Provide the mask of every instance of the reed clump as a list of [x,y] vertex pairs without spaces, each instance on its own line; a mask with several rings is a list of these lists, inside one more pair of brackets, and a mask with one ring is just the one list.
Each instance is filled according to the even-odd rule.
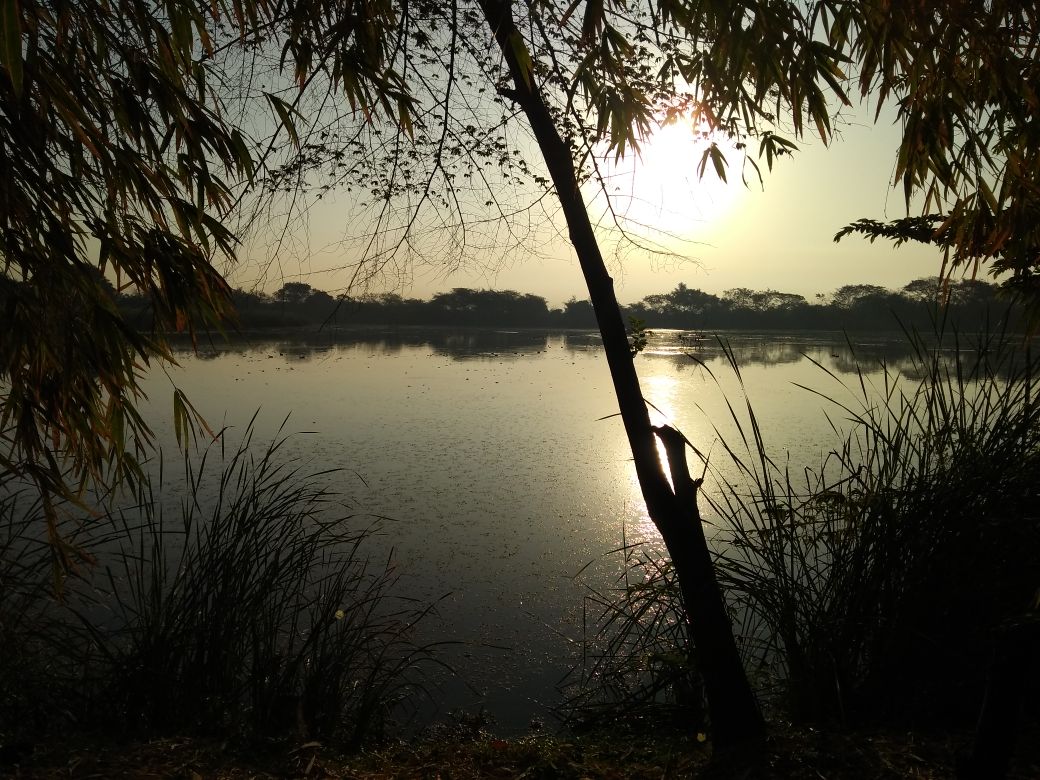
[[[888,366],[860,368],[855,384],[839,384],[838,392],[819,393],[835,411],[832,423],[839,442],[819,468],[794,475],[786,464],[770,457],[750,403],[745,418],[733,413],[744,447],[726,446],[744,479],[709,496],[721,529],[716,567],[734,614],[741,622],[750,665],[773,673],[784,711],[799,722],[969,724],[979,712],[996,637],[1002,626],[1036,611],[1040,576],[1040,410],[1036,393],[1037,359],[1017,336],[1002,332],[972,338],[936,335],[906,334],[915,348],[912,363],[898,372]],[[1022,685],[1037,684],[1031,669],[1021,669]]]
[[[812,390],[828,404],[836,444],[818,468],[793,471],[789,463],[770,454],[751,402],[728,404],[736,435],[715,427],[729,461],[721,467],[716,449],[701,498],[705,520],[712,523],[716,568],[748,670],[762,700],[777,717],[801,723],[926,726],[971,725],[979,713],[1001,628],[1020,620],[1036,620],[1040,596],[1040,408],[1034,383],[1039,361],[1019,336],[1000,331],[969,338],[937,330],[928,336],[906,332],[915,352],[909,363],[861,367],[850,384],[819,365],[837,390]],[[666,560],[652,545],[624,545],[614,552],[622,572],[616,588],[589,594],[583,659],[576,669],[565,714],[574,722],[591,723],[652,713],[672,720],[678,706],[692,726],[698,717],[696,656],[683,627],[681,597]],[[1036,669],[1022,668],[1021,682],[1038,702]],[[740,377],[736,358],[724,347],[731,369]]]
[[91,518],[70,516],[62,531],[64,541],[77,552],[79,564],[59,577],[35,505],[23,494],[9,493],[0,499],[0,734],[8,742],[39,731],[74,729],[132,736],[185,733],[249,738],[282,737],[333,740],[354,745],[380,732],[389,719],[405,716],[407,702],[423,693],[423,665],[433,660],[432,647],[416,644],[414,627],[429,610],[398,595],[399,583],[390,560],[371,561],[367,552],[376,529],[326,488],[330,473],[310,472],[284,455],[282,433],[267,447],[253,443],[252,426],[234,450],[221,437],[198,456],[184,455],[182,486],[175,490],[161,468],[139,504]]
[[622,722],[632,726],[640,722],[667,723],[686,736],[703,731],[705,714],[701,676],[693,656],[693,648],[683,613],[681,595],[673,567],[653,544],[625,542],[607,555],[618,560],[619,572],[613,588],[606,590],[591,588],[583,601],[583,655],[564,682],[565,698],[558,714],[568,726],[584,729],[611,727]]

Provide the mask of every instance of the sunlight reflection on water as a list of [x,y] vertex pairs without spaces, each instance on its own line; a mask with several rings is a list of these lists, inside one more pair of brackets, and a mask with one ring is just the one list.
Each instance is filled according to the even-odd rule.
[[[288,414],[287,431],[307,431],[289,439],[284,452],[317,470],[342,469],[329,479],[359,513],[387,518],[377,554],[391,555],[416,598],[439,599],[439,619],[425,628],[427,638],[459,641],[448,656],[474,690],[456,680],[445,683],[444,708],[488,709],[505,732],[520,730],[554,700],[553,687],[576,655],[582,627],[582,600],[587,587],[608,588],[617,576],[617,561],[602,556],[622,543],[622,525],[628,542],[657,538],[643,506],[598,337],[589,333],[403,330],[398,331],[271,336],[177,353],[181,366],[170,374],[212,426],[241,431],[259,408],[255,441],[264,446]],[[794,385],[835,386],[803,353],[837,373],[855,362],[848,346],[832,334],[730,335],[732,346],[768,445],[795,467],[816,466],[836,441],[822,412],[824,401]],[[747,416],[739,386],[716,341],[663,331],[636,360],[654,421],[674,424],[728,476],[720,437],[740,442],[727,400],[738,417]],[[146,382],[157,439],[172,451],[169,381],[159,371]],[[875,339],[859,357],[868,362],[899,347],[893,339]]]

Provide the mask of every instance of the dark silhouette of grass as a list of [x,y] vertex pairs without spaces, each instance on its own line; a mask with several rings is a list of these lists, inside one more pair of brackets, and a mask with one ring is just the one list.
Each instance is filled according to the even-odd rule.
[[422,667],[433,660],[433,647],[416,645],[413,629],[429,609],[396,596],[398,581],[390,562],[369,561],[366,543],[377,529],[325,487],[330,474],[310,472],[284,457],[282,435],[265,448],[252,442],[252,425],[237,448],[225,449],[225,434],[195,458],[184,456],[185,485],[177,509],[167,475],[160,473],[140,504],[92,518],[69,520],[63,536],[82,555],[80,568],[65,575],[56,599],[49,545],[37,534],[42,525],[21,496],[7,495],[0,506],[0,637],[5,651],[0,655],[0,735],[6,743],[49,731],[71,729],[136,736],[188,733],[254,738],[276,736],[316,738],[357,744],[408,712],[400,706],[424,691]]
[[[835,446],[818,469],[797,473],[770,452],[750,399],[727,399],[737,434],[723,446],[741,478],[701,494],[710,505],[704,516],[716,524],[716,564],[749,671],[774,721],[856,728],[958,729],[970,735],[990,678],[991,660],[1004,627],[1038,610],[1040,575],[1040,410],[1036,396],[1037,357],[1016,337],[1002,331],[971,338],[941,332],[928,338],[908,331],[915,355],[899,372],[882,363],[879,380],[870,380],[878,366],[862,367],[848,385],[820,365],[835,390],[815,391],[832,409]],[[582,725],[650,718],[674,723],[676,707],[695,714],[696,667],[680,627],[681,601],[667,565],[651,547],[624,545],[617,550],[623,572],[615,590],[590,594],[585,656],[565,716]],[[1034,723],[1037,679],[1033,663],[1012,672]],[[732,371],[741,374],[733,353],[727,350]],[[719,474],[717,451],[708,470]]]
[[817,393],[834,408],[837,444],[820,468],[797,475],[769,454],[750,402],[743,416],[730,406],[742,441],[726,448],[746,480],[743,485],[726,485],[712,507],[725,525],[717,564],[734,612],[749,624],[747,647],[756,666],[774,671],[782,683],[784,711],[798,720],[824,722],[970,722],[980,709],[994,634],[1003,622],[1033,610],[1040,580],[1040,482],[1040,412],[1035,395],[1036,358],[1005,332],[968,339],[940,331],[935,337],[906,333],[916,350],[912,367],[900,375],[883,365],[880,382],[873,383],[862,369],[852,384]]

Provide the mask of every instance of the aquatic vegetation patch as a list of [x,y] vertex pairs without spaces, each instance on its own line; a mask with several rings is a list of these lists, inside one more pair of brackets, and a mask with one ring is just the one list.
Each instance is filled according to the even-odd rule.
[[57,726],[142,736],[174,733],[331,739],[357,744],[407,713],[407,701],[424,693],[424,665],[433,662],[433,647],[416,644],[413,630],[430,608],[401,597],[392,559],[369,559],[372,537],[378,530],[372,519],[355,515],[341,497],[328,490],[331,472],[310,472],[285,455],[282,433],[266,447],[254,443],[251,425],[236,448],[226,445],[226,433],[196,456],[185,454],[181,486],[160,467],[141,502],[88,518],[70,511],[61,533],[80,558],[74,569],[57,570],[29,496],[10,494],[0,499],[0,634],[5,650],[0,660],[0,737]]

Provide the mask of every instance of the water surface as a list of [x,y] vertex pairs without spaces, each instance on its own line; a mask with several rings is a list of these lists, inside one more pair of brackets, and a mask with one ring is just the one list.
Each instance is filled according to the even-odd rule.
[[[179,368],[146,381],[159,441],[172,449],[171,381],[185,391],[213,428],[228,426],[232,442],[259,409],[256,439],[267,442],[282,424],[293,434],[284,451],[316,470],[341,469],[330,478],[360,514],[386,517],[379,554],[391,554],[410,594],[426,599],[443,598],[423,638],[458,641],[446,654],[460,675],[444,684],[441,708],[487,709],[505,732],[521,729],[556,702],[554,687],[579,652],[586,588],[608,588],[617,576],[617,560],[603,555],[626,540],[656,539],[641,501],[598,336],[589,332],[389,330],[262,335],[178,351]],[[797,385],[810,385],[832,395],[846,393],[833,376],[858,384],[857,365],[876,378],[881,359],[898,366],[908,351],[899,335],[862,336],[850,343],[840,334],[722,334],[741,370],[736,376],[720,342],[711,335],[660,331],[636,360],[654,421],[676,424],[727,475],[719,434],[739,442],[728,403],[742,416],[747,393],[772,452],[797,468],[817,466],[837,441],[831,426],[842,424],[836,408]]]

